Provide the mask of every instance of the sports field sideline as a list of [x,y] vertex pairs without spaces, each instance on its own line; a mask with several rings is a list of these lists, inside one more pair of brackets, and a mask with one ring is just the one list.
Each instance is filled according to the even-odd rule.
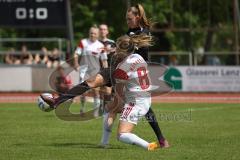
[[[158,96],[152,97],[153,102],[166,103],[240,103],[240,93],[169,93]],[[41,93],[0,93],[0,103],[32,103],[36,102],[37,97]]]

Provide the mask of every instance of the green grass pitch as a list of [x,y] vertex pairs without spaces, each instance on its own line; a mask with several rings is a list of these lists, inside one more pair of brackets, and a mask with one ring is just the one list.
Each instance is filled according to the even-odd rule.
[[[121,160],[158,160],[156,159],[165,160],[200,160],[204,159],[215,160],[240,160],[240,104],[153,104],[153,109],[156,113],[162,130],[171,144],[171,148],[167,149],[159,149],[155,151],[149,152],[135,146],[124,144],[116,140],[117,121],[116,120],[110,142],[111,144],[109,149],[98,148],[102,130],[102,118],[83,122],[68,122],[60,120],[55,116],[54,112],[46,113],[39,110],[35,104],[0,104],[0,159],[3,160],[96,160],[112,160],[116,159]],[[149,141],[156,141],[155,136],[147,122],[142,119],[136,127],[134,132],[141,137]],[[73,112],[78,111],[78,106],[74,105]]]

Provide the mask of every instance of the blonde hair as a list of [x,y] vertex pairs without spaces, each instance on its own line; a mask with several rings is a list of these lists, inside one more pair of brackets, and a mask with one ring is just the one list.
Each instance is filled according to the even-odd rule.
[[116,42],[116,53],[114,58],[116,58],[116,60],[120,62],[121,61],[126,57],[131,54],[134,50],[139,48],[152,46],[153,42],[153,40],[152,36],[148,35],[144,33],[143,33],[139,35],[134,35],[130,36],[126,35],[119,37]]
[[144,28],[150,29],[151,28],[151,24],[150,20],[146,17],[145,11],[142,5],[140,4],[136,4],[138,5],[133,6],[129,8],[128,8],[127,12],[131,12],[132,13],[136,16],[139,16],[140,18],[140,26]]
[[98,26],[95,24],[91,26],[89,30],[89,33],[92,29],[99,30]]

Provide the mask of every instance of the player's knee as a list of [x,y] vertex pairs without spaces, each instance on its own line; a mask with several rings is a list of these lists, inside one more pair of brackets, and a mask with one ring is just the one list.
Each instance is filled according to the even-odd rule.
[[112,132],[112,127],[108,125],[107,125],[103,127],[105,128],[104,129],[108,132]]
[[117,134],[117,140],[120,141],[125,137],[130,134],[128,133],[130,132],[121,132]]
[[112,132],[112,130],[113,122],[109,121],[109,119],[105,122],[104,127],[104,129],[108,132]]
[[117,136],[117,140],[120,141],[121,137],[123,134],[124,133],[118,133]]
[[87,85],[91,88],[92,88],[96,87],[96,83],[95,85],[94,81],[86,81]]

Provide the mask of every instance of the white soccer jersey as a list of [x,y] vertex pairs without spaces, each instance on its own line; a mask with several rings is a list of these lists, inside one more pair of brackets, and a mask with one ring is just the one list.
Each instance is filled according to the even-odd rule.
[[82,40],[81,40],[77,48],[76,49],[75,53],[77,53],[77,54],[82,56],[89,55],[99,58],[102,60],[106,60],[107,58],[106,52],[104,50],[104,46],[101,42],[97,40],[94,42],[93,42],[88,39],[84,39]]
[[107,54],[104,50],[104,46],[101,42],[97,40],[94,42],[93,42],[88,39],[85,39],[81,40],[78,46],[74,52],[80,56],[80,63],[79,61],[80,69],[80,79],[83,81],[92,76],[97,74],[100,70],[101,64],[100,65],[100,60],[107,60]]
[[125,58],[125,60],[118,65],[114,73],[114,78],[116,79],[116,83],[123,83],[125,84],[124,99],[125,103],[124,108],[120,116],[120,120],[127,121],[136,124],[139,118],[140,117],[145,115],[149,109],[149,108],[151,104],[151,96],[150,92],[151,82],[149,75],[146,61],[138,54],[132,54]]

